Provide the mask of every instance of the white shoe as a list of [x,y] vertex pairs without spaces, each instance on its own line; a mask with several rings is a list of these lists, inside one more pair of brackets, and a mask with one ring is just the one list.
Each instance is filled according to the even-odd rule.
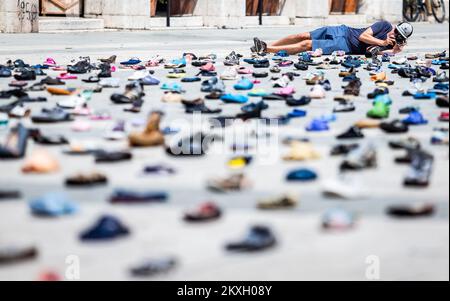
[[322,188],[323,194],[327,196],[344,199],[349,200],[359,199],[363,199],[367,197],[364,193],[359,183],[346,179],[339,178],[341,179],[330,180],[323,183]]
[[99,87],[100,86],[104,88],[119,88],[120,86],[120,79],[116,78],[104,78],[106,79],[102,79],[99,83]]
[[150,75],[148,71],[146,70],[139,70],[141,71],[137,71],[132,75],[128,78],[128,80],[133,81],[139,80],[144,78]]
[[83,96],[79,95],[74,95],[69,98],[64,100],[59,101],[57,104],[60,107],[64,109],[74,109],[77,107],[81,107],[85,105],[87,101]]
[[236,80],[238,75],[236,68],[232,67],[231,67],[229,68],[228,68],[221,74],[220,79],[223,80]]
[[398,65],[402,65],[406,64],[408,60],[407,59],[406,57],[398,57],[400,58],[396,58],[391,62],[394,64]]

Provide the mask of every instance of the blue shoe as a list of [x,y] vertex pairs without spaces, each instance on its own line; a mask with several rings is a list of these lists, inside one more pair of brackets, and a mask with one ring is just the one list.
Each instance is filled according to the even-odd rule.
[[349,82],[357,80],[359,80],[359,79],[356,74],[351,74],[353,75],[346,76],[343,78],[343,82]]
[[435,99],[437,97],[436,93],[432,92],[428,92],[426,93],[417,93],[413,95],[414,99],[420,99],[418,100],[429,99]]
[[317,174],[313,170],[307,169],[298,169],[292,171],[287,174],[286,179],[288,181],[300,181],[304,182],[309,181],[313,181],[317,179],[318,178]]
[[393,64],[389,64],[388,67],[390,69],[397,70],[402,68],[404,67],[399,65]]
[[33,215],[54,217],[73,214],[77,212],[79,209],[78,205],[68,198],[68,196],[62,193],[48,193],[48,194],[33,200],[29,204],[29,206]]
[[412,111],[407,118],[405,118],[402,122],[409,125],[423,125],[428,124],[428,120],[425,119],[422,114],[418,111]]
[[248,97],[243,95],[237,94],[225,94],[220,97],[220,98],[223,102],[228,103],[245,103],[248,101]]
[[287,117],[290,118],[299,118],[307,116],[307,111],[303,110],[295,109],[293,111],[287,114]]
[[168,91],[181,93],[184,92],[184,91],[181,85],[177,83],[164,83],[161,87],[162,90],[168,90]]
[[175,59],[171,61],[171,64],[177,66],[178,68],[185,67],[187,63],[186,58],[184,57],[180,59]]
[[287,51],[285,50],[280,50],[282,51],[278,51],[275,55],[281,57],[288,57],[289,55]]
[[119,64],[121,64],[127,66],[136,65],[142,62],[140,61],[142,60],[140,60],[136,58],[132,58],[127,61],[124,61]]
[[442,65],[448,63],[448,61],[437,59],[436,59],[432,61],[432,64],[435,65]]
[[320,117],[318,119],[324,122],[327,122],[328,123],[337,121],[337,115],[335,114],[329,114],[327,115],[323,115]]
[[144,85],[150,86],[154,85],[158,85],[160,84],[160,80],[150,75],[147,76],[139,80],[140,83]]
[[167,201],[168,197],[167,193],[162,191],[138,192],[128,190],[118,189],[113,194],[110,198],[110,202],[114,204],[121,203],[144,203],[163,202]]
[[116,218],[112,216],[106,215],[101,217],[99,221],[91,228],[80,234],[80,239],[83,241],[108,240],[111,240],[122,236],[126,236],[130,233],[129,229],[125,226]]
[[197,82],[201,81],[201,78],[196,76],[194,77],[183,77],[185,78],[181,79],[181,83],[182,82],[190,83]]
[[383,94],[385,95],[380,95],[376,96],[373,102],[374,106],[377,103],[381,102],[382,103],[389,106],[393,104],[392,100],[388,94]]
[[449,84],[442,83],[438,83],[434,85],[433,89],[438,90],[447,91],[448,93],[449,89]]
[[319,119],[314,119],[308,126],[307,124],[306,130],[311,132],[315,132],[328,131],[329,129],[328,121],[327,123],[326,121]]
[[251,58],[253,59],[244,59],[243,61],[247,63],[252,65],[259,64],[266,64],[270,61],[269,60],[265,58],[263,59],[255,59]]
[[239,90],[249,90],[253,89],[254,84],[248,78],[242,77],[242,78],[238,83],[234,85],[234,89]]
[[246,112],[251,112],[257,110],[265,110],[269,108],[269,106],[263,101],[261,101],[257,103],[253,103],[243,106],[241,109],[241,111]]

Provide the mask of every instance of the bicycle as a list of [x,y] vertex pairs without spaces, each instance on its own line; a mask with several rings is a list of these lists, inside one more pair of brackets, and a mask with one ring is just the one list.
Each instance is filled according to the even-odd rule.
[[435,19],[438,23],[443,23],[446,18],[446,9],[445,5],[444,0],[403,0],[403,15],[405,19],[409,22],[414,22],[418,20],[420,15],[422,14],[427,17],[433,15]]

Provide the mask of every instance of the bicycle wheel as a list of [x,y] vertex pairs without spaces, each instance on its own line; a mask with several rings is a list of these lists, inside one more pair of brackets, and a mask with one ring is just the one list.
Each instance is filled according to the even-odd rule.
[[420,7],[418,1],[420,0],[403,0],[403,16],[406,21],[410,22],[414,22],[418,20],[420,13]]
[[445,21],[446,15],[446,10],[444,0],[429,0],[433,3],[431,3],[432,8],[432,12],[437,22],[442,23]]

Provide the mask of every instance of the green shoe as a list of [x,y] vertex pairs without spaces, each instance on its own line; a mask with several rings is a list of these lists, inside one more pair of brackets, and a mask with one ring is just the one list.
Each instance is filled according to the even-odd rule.
[[375,102],[374,107],[367,113],[367,117],[371,118],[380,119],[388,118],[390,113],[390,106],[382,102]]

